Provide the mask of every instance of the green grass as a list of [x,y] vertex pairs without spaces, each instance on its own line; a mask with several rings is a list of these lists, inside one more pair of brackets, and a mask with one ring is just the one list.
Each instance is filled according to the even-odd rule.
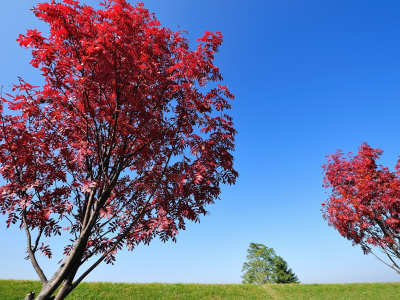
[[[114,299],[122,299],[126,300],[131,299],[183,299],[353,299],[377,299],[381,300],[388,299],[400,299],[400,283],[365,283],[343,284],[302,284],[298,285],[294,284],[280,285],[276,284],[262,285],[224,284],[163,284],[159,283],[141,284],[115,283],[95,282],[84,282],[79,285],[70,295],[67,299]],[[0,300],[23,299],[28,292],[32,291],[39,292],[41,286],[39,281],[0,280]]]

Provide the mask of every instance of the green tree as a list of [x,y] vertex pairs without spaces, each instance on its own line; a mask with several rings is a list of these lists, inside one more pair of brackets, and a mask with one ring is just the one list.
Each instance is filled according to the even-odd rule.
[[249,249],[247,250],[248,254],[246,257],[248,261],[244,263],[242,270],[244,273],[242,276],[243,280],[242,283],[252,283],[256,284],[275,283],[300,283],[297,277],[284,259],[276,254],[272,248],[269,248],[262,244],[250,243]]

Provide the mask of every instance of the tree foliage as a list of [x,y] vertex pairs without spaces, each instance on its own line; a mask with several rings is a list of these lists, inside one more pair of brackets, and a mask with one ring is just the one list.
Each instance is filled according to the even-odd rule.
[[[330,196],[326,202],[322,204],[323,217],[344,237],[352,241],[353,245],[360,245],[365,254],[371,253],[400,274],[400,268],[396,261],[400,259],[400,160],[396,166],[396,172],[392,172],[387,168],[377,164],[376,162],[382,154],[383,150],[371,148],[366,142],[360,146],[357,156],[349,153],[347,158],[339,149],[336,154],[328,156],[329,160],[323,167],[325,173],[324,186],[332,189]],[[378,248],[389,260],[385,262],[372,251],[372,247]]]
[[[171,239],[175,241],[178,230],[184,230],[186,220],[198,222],[200,215],[207,215],[206,206],[218,199],[222,184],[234,184],[239,173],[233,169],[235,133],[232,118],[225,112],[231,108],[229,100],[235,98],[225,86],[206,87],[207,83],[223,81],[219,69],[212,63],[222,41],[221,33],[206,32],[199,40],[196,50],[190,50],[188,41],[182,34],[161,26],[160,22],[140,3],[133,7],[124,0],[105,0],[100,4],[104,7],[98,10],[73,0],[59,2],[40,3],[32,10],[36,17],[50,25],[50,35],[46,37],[36,30],[29,30],[18,38],[20,45],[32,51],[31,65],[41,71],[46,83],[43,87],[33,86],[21,79],[7,98],[1,98],[0,135],[0,172],[6,183],[0,189],[0,211],[8,216],[7,225],[17,224],[26,231],[29,257],[44,287],[36,299],[47,299],[62,284],[56,299],[63,299],[101,262],[113,263],[117,252],[125,245],[131,251],[140,243],[148,244],[157,235],[164,241]],[[69,237],[59,267],[51,279],[47,279],[36,258],[37,251],[49,258],[53,256],[51,245],[41,240],[65,234]],[[87,265],[89,258],[100,256],[79,278],[75,278],[78,269]]]
[[244,273],[242,276],[243,280],[242,283],[252,283],[256,284],[275,283],[283,284],[286,283],[300,283],[297,277],[289,267],[286,261],[281,257],[276,255],[273,249],[269,248],[262,244],[250,243],[249,249],[247,251],[248,255],[246,256],[247,260],[244,264],[242,270]]

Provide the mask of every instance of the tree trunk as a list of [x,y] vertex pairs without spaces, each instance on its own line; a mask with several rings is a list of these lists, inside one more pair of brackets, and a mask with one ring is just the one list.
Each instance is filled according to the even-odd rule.
[[61,288],[57,294],[57,295],[55,298],[55,300],[62,300],[66,298],[72,290],[71,289],[71,285],[72,287],[73,280],[79,268],[80,264],[80,260],[77,260],[73,267],[69,273],[67,277],[64,281]]
[[[51,290],[53,290],[50,286],[49,284],[42,286],[42,288],[40,292],[36,298],[34,298],[34,291],[32,297],[33,298],[25,298],[25,300],[34,300],[32,299],[39,300],[47,300],[54,299],[54,297],[50,297],[53,291]],[[27,295],[27,297],[31,294],[32,294],[32,291],[31,293]]]
[[[72,290],[70,289],[73,280],[80,266],[81,259],[82,259],[87,240],[88,233],[90,233],[90,228],[86,228],[86,229],[75,243],[73,249],[68,255],[64,262],[53,276],[54,277],[44,285],[42,285],[42,289],[35,300],[47,300],[54,299],[61,300],[65,298]],[[61,285],[62,284],[61,288],[56,297],[50,297],[55,290]]]
[[34,300],[35,292],[31,291],[32,292],[28,293],[24,299],[25,300]]
[[[34,296],[34,291],[32,298],[25,298],[25,300],[56,300],[54,299],[60,300],[65,299],[66,296],[71,292],[69,289],[72,284],[72,281],[79,267],[79,263],[77,268],[74,264],[74,267],[66,274],[65,279],[61,280],[62,285],[60,290],[58,292],[56,297],[54,296],[50,297],[53,293],[58,287],[60,285],[59,280],[55,279],[54,281],[50,281],[45,285],[43,285],[41,290],[37,297],[35,299]],[[31,293],[27,295],[27,297],[32,293],[31,291]]]

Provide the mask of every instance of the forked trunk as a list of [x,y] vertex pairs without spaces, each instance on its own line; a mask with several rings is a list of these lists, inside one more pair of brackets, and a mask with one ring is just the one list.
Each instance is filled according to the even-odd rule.
[[56,296],[51,296],[58,287],[61,284],[57,284],[58,280],[57,280],[53,282],[49,282],[45,285],[42,288],[42,289],[36,298],[34,298],[35,292],[32,292],[28,294],[24,300],[62,300],[66,298],[72,290],[70,288],[72,284],[72,281],[75,276],[78,269],[74,267],[69,273],[66,278],[62,283],[61,287]]
[[60,289],[55,298],[55,300],[62,300],[66,298],[72,290],[71,289],[71,285],[72,287],[73,280],[79,268],[79,262],[77,261],[69,273],[67,277],[64,281]]
[[[51,296],[53,292],[57,287],[54,288],[54,290],[50,284],[47,284],[41,287],[43,288],[35,299],[34,296],[35,292],[31,292],[31,293],[26,296],[25,300],[47,300],[54,299],[54,295],[52,298]],[[32,298],[28,298],[29,295],[31,294],[33,293]]]

